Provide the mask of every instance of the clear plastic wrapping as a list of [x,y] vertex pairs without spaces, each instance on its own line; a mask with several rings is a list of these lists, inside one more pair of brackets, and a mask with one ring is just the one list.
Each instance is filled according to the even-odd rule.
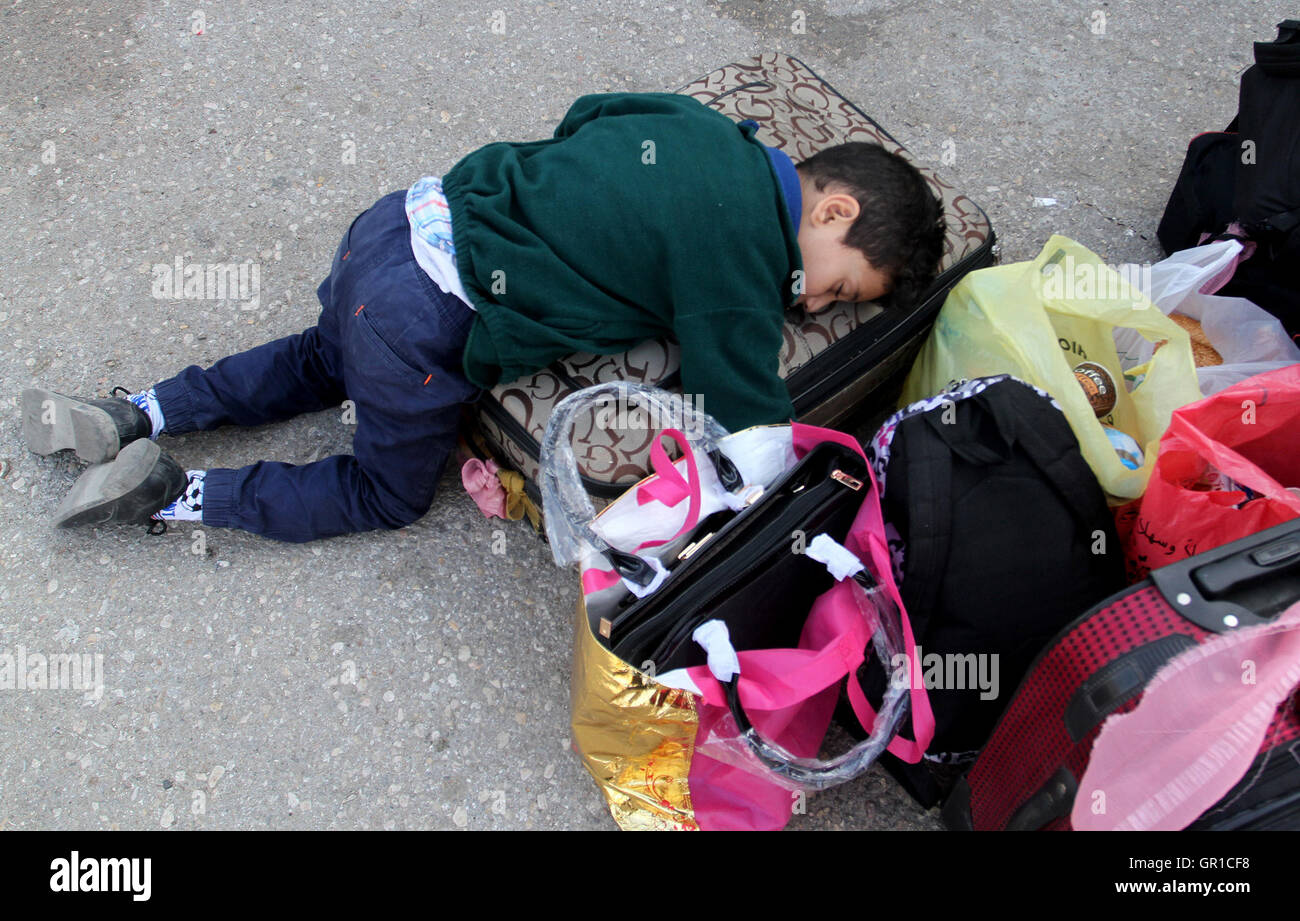
[[684,434],[700,462],[707,463],[705,457],[727,433],[711,416],[696,409],[679,395],[633,382],[615,381],[583,389],[568,396],[556,406],[543,435],[540,462],[540,486],[548,540],[557,565],[563,567],[580,563],[587,547],[606,554],[610,548],[592,529],[591,524],[597,513],[582,482],[572,443],[573,425],[583,412],[594,411],[596,427],[608,429],[645,424],[658,431],[674,427]]

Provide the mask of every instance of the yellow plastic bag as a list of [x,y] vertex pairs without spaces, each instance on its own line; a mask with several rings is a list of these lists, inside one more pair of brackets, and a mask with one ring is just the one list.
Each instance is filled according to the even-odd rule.
[[[1007,372],[1050,393],[1062,408],[1080,444],[1081,451],[1113,505],[1141,496],[1154,464],[1158,444],[1176,408],[1201,398],[1188,334],[1167,317],[1142,293],[1140,279],[1123,277],[1084,246],[1055,234],[1035,260],[971,272],[952,289],[904,385],[902,406],[940,393],[958,381]],[[1114,383],[1114,406],[1099,418],[1073,370],[1084,361],[1103,366]],[[1109,441],[1104,424],[1131,436],[1143,450],[1143,464],[1135,470],[1125,466]]]

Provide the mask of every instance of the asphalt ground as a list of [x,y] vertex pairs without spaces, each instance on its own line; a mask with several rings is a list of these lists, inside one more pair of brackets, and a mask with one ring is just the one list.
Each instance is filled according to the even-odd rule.
[[[611,829],[603,799],[569,747],[568,678],[576,582],[522,524],[485,520],[451,475],[429,514],[414,526],[292,546],[233,531],[178,527],[156,538],[133,526],[54,532],[49,517],[82,468],[71,456],[36,457],[22,444],[17,394],[33,384],[80,395],[145,387],[182,369],[310,327],[319,311],[313,294],[348,223],[383,193],[407,187],[489,141],[546,138],[574,98],[590,92],[669,90],[730,61],[773,49],[800,57],[988,211],[1006,261],[1032,258],[1054,231],[1071,236],[1113,263],[1160,259],[1154,232],[1190,137],[1229,122],[1253,40],[1270,40],[1295,5],[1264,0],[1148,4],[1013,0],[950,2],[600,2],[567,4],[216,2],[194,6],[117,2],[74,6],[29,0],[0,9],[0,219],[7,241],[0,268],[0,489],[0,651],[101,655],[105,692],[96,700],[74,690],[0,690],[0,828],[496,828]],[[164,439],[183,467],[237,466],[265,458],[298,463],[349,450],[351,430],[335,410],[272,426]],[[939,823],[878,771],[810,799],[794,829],[936,829]],[[151,268],[183,261],[258,265],[258,303],[154,297]]]

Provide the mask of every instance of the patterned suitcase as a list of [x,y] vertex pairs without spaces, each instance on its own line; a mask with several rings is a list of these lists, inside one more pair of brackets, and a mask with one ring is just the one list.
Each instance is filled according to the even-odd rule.
[[[1231,630],[1269,621],[1300,600],[1300,521],[1292,521],[1152,572],[1149,578],[1104,601],[1066,628],[1031,667],[974,766],[958,783],[942,809],[944,823],[952,830],[1071,830],[1071,812],[1095,742],[1107,717],[1135,709],[1148,682],[1173,656]],[[1239,782],[1187,828],[1208,830],[1300,828],[1300,693],[1295,689],[1273,714],[1256,759]]]
[[[862,411],[887,408],[897,396],[883,385],[901,383],[949,290],[965,273],[992,263],[995,237],[985,212],[923,166],[919,168],[943,199],[948,233],[939,276],[916,308],[899,316],[874,304],[837,304],[818,314],[787,322],[780,368],[790,390],[799,422],[840,429]],[[908,155],[894,138],[801,62],[784,54],[769,53],[718,69],[680,89],[738,121],[752,119],[759,124],[758,139],[786,151],[797,163],[826,147],[849,141],[868,141]],[[522,473],[527,497],[540,508],[537,486],[541,437],[554,405],[575,390],[614,380],[631,380],[678,392],[678,347],[668,340],[650,340],[620,355],[575,354],[527,378],[500,384],[486,393],[465,413],[467,447],[483,449],[505,469]],[[599,429],[593,412],[575,425],[573,441],[585,486],[598,510],[648,473],[652,430],[640,434]]]

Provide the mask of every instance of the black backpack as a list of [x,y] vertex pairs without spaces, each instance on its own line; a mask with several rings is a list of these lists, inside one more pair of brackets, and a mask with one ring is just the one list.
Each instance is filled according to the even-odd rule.
[[[1276,41],[1254,43],[1255,62],[1241,77],[1238,114],[1223,132],[1210,132],[1193,139],[1156,234],[1167,254],[1199,245],[1206,234],[1210,241],[1232,236],[1255,241],[1256,253],[1240,264],[1233,278],[1218,294],[1246,298],[1278,317],[1291,335],[1300,334],[1300,283],[1295,272],[1300,255],[1300,19],[1280,22]],[[1227,232],[1233,222],[1240,226],[1242,233]]]
[[[925,761],[913,766],[887,755],[881,762],[924,807],[934,805],[982,747],[1033,661],[1060,630],[1092,605],[1126,586],[1123,557],[1106,499],[1063,413],[1049,395],[1007,375],[974,380],[902,410],[885,423],[867,451],[882,489],[882,506],[901,592],[913,629],[937,730]],[[861,675],[868,698],[878,699],[887,677],[875,662]],[[928,675],[939,677],[943,687],[932,687]]]

